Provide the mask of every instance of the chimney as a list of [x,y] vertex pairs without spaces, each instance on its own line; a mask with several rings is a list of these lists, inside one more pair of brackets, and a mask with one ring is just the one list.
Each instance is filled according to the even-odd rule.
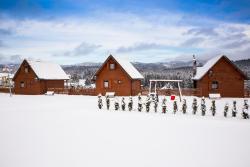
[[197,70],[197,62],[194,54],[193,57],[193,78],[196,74]]

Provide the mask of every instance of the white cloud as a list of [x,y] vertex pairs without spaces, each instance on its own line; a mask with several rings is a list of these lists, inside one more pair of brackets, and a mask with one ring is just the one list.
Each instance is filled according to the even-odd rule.
[[[1,40],[7,47],[2,47],[1,52],[6,55],[22,55],[25,57],[30,57],[55,61],[63,64],[72,63],[77,63],[85,61],[100,61],[104,60],[108,53],[115,53],[123,56],[127,55],[134,61],[144,61],[151,62],[165,60],[169,58],[177,58],[183,55],[206,55],[206,53],[213,53],[218,52],[232,55],[235,57],[249,48],[249,43],[247,42],[250,38],[250,26],[245,24],[228,23],[215,20],[207,20],[198,16],[192,16],[196,19],[195,23],[188,21],[188,17],[182,14],[172,13],[168,13],[160,11],[155,11],[144,16],[127,13],[109,13],[101,11],[95,13],[91,16],[83,17],[73,17],[57,18],[50,20],[39,20],[31,19],[21,20],[5,17],[0,24],[0,28],[11,29],[14,33],[7,36],[3,36]],[[139,51],[134,52],[139,43],[145,46],[151,46],[151,49],[141,47]],[[80,57],[76,56],[65,56],[65,52],[71,55],[76,55],[77,49],[80,50]],[[118,52],[120,47],[127,49],[126,53]],[[77,48],[80,44],[85,44],[84,47]],[[233,48],[234,44],[239,46]],[[210,28],[205,28],[207,24]],[[249,58],[250,54],[245,56]]]

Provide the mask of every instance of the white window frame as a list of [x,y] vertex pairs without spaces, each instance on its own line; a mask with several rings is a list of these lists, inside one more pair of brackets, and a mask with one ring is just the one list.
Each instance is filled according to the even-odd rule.
[[104,83],[104,88],[109,88],[109,81],[105,80],[104,79],[103,85]]
[[115,63],[110,63],[109,65],[109,69],[112,70],[116,69],[115,68]]
[[20,88],[24,88],[25,86],[25,84],[22,80],[20,83]]
[[211,86],[213,90],[217,90],[219,87],[219,82],[217,81],[212,81],[212,85]]
[[25,73],[28,73],[29,71],[28,67],[25,67],[24,71],[25,69]]

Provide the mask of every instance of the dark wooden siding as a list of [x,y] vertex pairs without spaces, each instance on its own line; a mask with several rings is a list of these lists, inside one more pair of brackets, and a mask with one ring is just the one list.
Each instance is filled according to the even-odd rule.
[[[46,93],[48,88],[64,88],[64,80],[42,80],[38,78],[37,77],[35,73],[25,60],[21,65],[16,74],[14,79],[14,90],[15,94],[28,94],[28,95],[42,94]],[[22,89],[21,85],[21,81],[22,82],[24,83],[24,87]],[[25,72],[25,68],[28,68],[28,73]]]
[[[114,92],[119,96],[126,96],[138,94],[141,90],[140,88],[141,82],[140,80],[135,80],[131,79],[128,75],[122,68],[113,58],[109,58],[106,62],[106,64],[104,64],[100,70],[96,79],[96,92],[97,94],[102,93],[100,94],[105,95],[106,92]],[[109,64],[111,64],[111,63],[115,64],[115,69],[113,70],[109,69]],[[104,85],[104,81],[109,81],[109,88],[105,88]]]
[[[201,80],[197,81],[197,89],[201,89],[202,93],[201,94],[206,97],[211,93],[220,93],[222,97],[244,97],[244,77],[234,68],[232,64],[228,62],[225,58],[221,58],[211,69],[213,75],[209,75],[209,71]],[[219,82],[219,86],[217,90],[213,90],[212,87],[212,82],[215,81]]]

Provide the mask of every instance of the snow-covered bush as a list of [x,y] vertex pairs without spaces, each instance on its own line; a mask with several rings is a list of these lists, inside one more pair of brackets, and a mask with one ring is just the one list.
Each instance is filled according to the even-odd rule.
[[195,97],[193,100],[192,107],[194,116],[195,115],[197,111],[198,107],[197,103],[197,99]]
[[99,93],[98,98],[98,105],[99,109],[102,109],[103,104],[101,95]]
[[138,111],[141,112],[143,107],[142,104],[142,99],[139,93],[138,98]]
[[174,100],[173,107],[173,113],[175,114],[178,110],[177,102],[175,101]]
[[203,97],[202,96],[201,103],[201,110],[202,116],[205,116],[206,110],[205,98]]
[[213,116],[215,116],[216,110],[215,100],[212,100],[212,104],[210,109],[212,113]]
[[166,101],[167,101],[165,97],[164,97],[162,101],[162,113],[166,113],[166,109],[167,105],[166,107]]
[[121,106],[122,110],[125,111],[126,106],[125,99],[126,98],[122,97]]
[[133,108],[133,100],[131,96],[129,97],[128,108],[130,112]]
[[146,99],[146,104],[145,102],[146,108],[146,112],[149,112],[150,110],[150,105],[151,101],[150,100],[150,96],[148,95]]
[[186,99],[183,99],[182,108],[183,115],[184,114],[186,114],[187,108]]
[[110,104],[110,100],[109,96],[106,96],[106,105],[108,110],[109,110]]
[[228,103],[226,103],[224,109],[224,117],[227,117],[227,112],[228,114],[229,107]]
[[236,101],[233,101],[232,115],[232,117],[236,117],[237,113]]
[[244,100],[244,103],[242,111],[242,115],[243,119],[249,119],[249,115],[248,111],[249,107],[248,102],[247,100]]
[[157,98],[156,96],[153,101],[154,107],[154,111],[157,112],[158,103]]
[[119,110],[119,105],[118,98],[115,98],[115,101],[114,106],[115,110]]

